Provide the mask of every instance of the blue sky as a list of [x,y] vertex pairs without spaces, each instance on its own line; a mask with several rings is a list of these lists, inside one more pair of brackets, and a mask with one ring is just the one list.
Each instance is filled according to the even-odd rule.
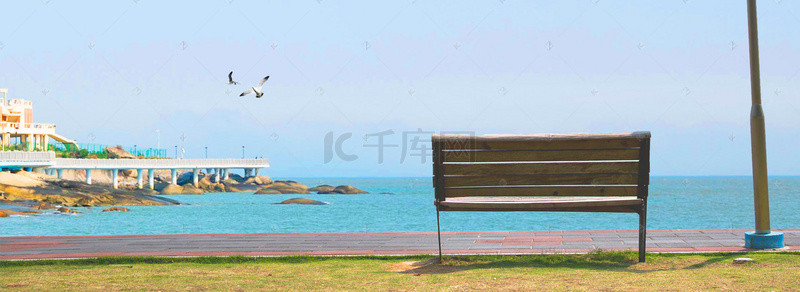
[[[116,144],[155,147],[159,130],[161,148],[185,147],[187,157],[203,157],[206,146],[210,157],[240,157],[243,145],[247,156],[265,156],[272,161],[267,174],[277,177],[330,176],[430,176],[430,161],[408,156],[401,164],[403,132],[464,131],[477,133],[615,132],[645,130],[653,132],[652,173],[656,175],[748,175],[751,168],[748,119],[750,104],[745,2],[741,1],[423,1],[208,1],[194,2],[136,1],[74,2],[52,1],[4,1],[0,41],[0,87],[10,88],[10,97],[34,100],[36,122],[55,122],[59,133],[85,143]],[[796,154],[800,140],[800,2],[783,0],[759,2],[762,73],[767,132],[770,174],[800,174],[800,157]],[[332,132],[334,137],[352,132],[342,150],[359,158],[349,162],[336,157],[325,164],[325,135]],[[262,99],[237,95],[265,75],[271,76]],[[375,136],[363,136],[391,130],[394,134],[385,136],[386,145],[383,164],[378,159]],[[232,70],[240,86],[226,86],[226,74]]]

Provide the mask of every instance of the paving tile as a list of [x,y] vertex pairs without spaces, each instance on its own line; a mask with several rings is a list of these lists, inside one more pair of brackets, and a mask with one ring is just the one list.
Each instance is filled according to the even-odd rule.
[[[122,236],[11,237],[0,238],[0,259],[19,259],[84,257],[106,255],[142,255],[165,256],[232,255],[236,254],[257,255],[313,254],[328,255],[351,254],[430,254],[438,253],[438,241],[435,233],[418,233],[411,233],[253,234]],[[636,250],[638,246],[638,231],[595,230],[591,231],[523,231],[501,232],[449,232],[442,235],[443,247],[456,253],[466,254],[482,253],[489,254],[585,252],[599,248],[605,250]],[[715,251],[742,251],[744,230],[648,230],[647,250],[656,252]],[[800,250],[800,229],[784,230],[788,250]]]

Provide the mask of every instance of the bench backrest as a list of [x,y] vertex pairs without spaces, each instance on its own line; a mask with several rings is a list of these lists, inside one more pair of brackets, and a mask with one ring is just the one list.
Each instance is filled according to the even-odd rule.
[[646,199],[649,182],[649,162],[650,132],[635,132],[631,133],[597,134],[492,135],[473,136],[467,135],[432,135],[434,185],[437,202],[452,197],[483,196],[635,196]]

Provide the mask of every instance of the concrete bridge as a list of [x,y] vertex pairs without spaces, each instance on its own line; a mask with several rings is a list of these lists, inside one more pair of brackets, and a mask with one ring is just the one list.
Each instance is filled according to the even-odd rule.
[[15,169],[42,170],[46,173],[53,175],[54,174],[61,178],[64,169],[86,170],[86,183],[92,184],[92,170],[102,170],[111,171],[114,189],[118,187],[118,170],[136,169],[138,173],[136,185],[140,188],[144,187],[142,170],[148,170],[148,184],[150,188],[154,187],[154,169],[171,169],[171,184],[177,184],[177,169],[190,169],[193,174],[193,183],[197,187],[199,171],[206,168],[208,174],[213,171],[216,175],[215,182],[219,182],[220,178],[228,179],[230,169],[244,169],[245,176],[258,175],[259,169],[269,167],[268,159],[90,159],[56,158],[54,152],[39,152],[5,151],[0,153],[0,168],[7,169]]

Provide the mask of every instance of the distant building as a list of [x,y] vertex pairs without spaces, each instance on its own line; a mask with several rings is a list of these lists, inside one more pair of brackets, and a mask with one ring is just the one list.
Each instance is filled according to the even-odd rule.
[[22,99],[7,99],[8,89],[0,88],[0,119],[0,138],[2,142],[3,149],[12,144],[12,139],[19,139],[19,143],[27,146],[27,151],[42,150],[47,150],[47,146],[50,138],[65,144],[72,144],[77,147],[76,142],[55,133],[55,124],[33,123],[33,115],[32,102]]

